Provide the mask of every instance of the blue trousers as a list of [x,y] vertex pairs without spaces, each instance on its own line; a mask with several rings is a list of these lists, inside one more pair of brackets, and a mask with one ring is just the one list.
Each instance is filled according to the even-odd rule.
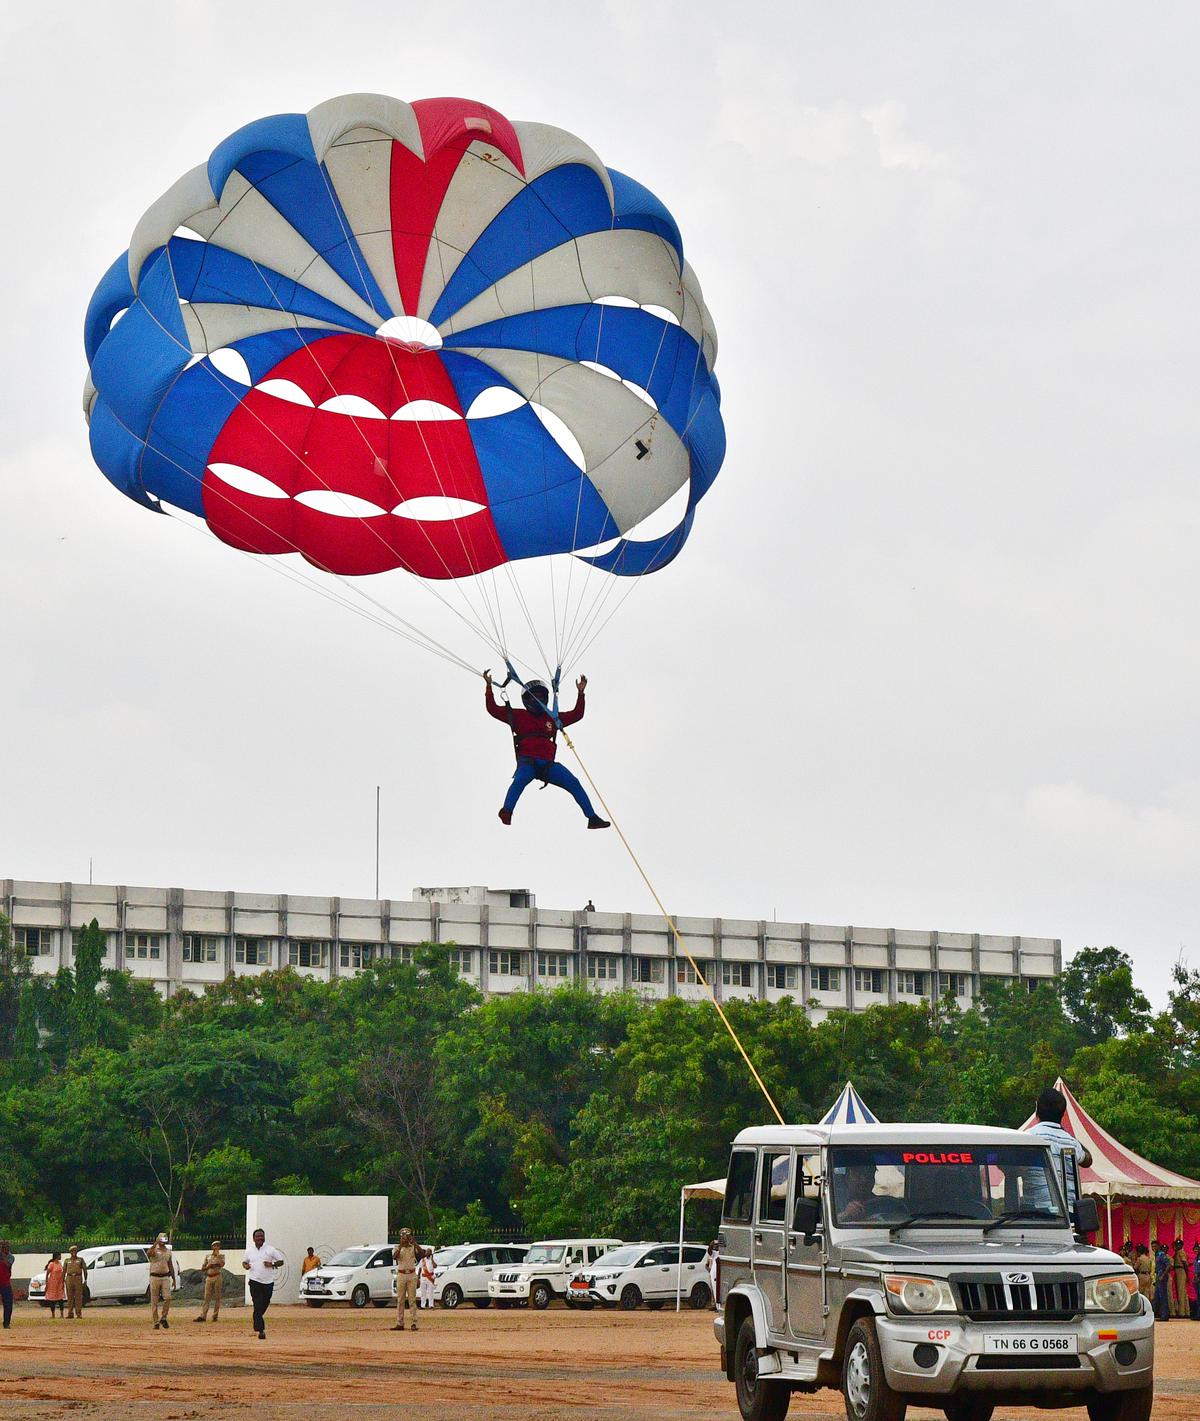
[[536,760],[522,757],[518,759],[515,772],[503,806],[509,813],[513,811],[521,795],[535,778],[540,778],[570,793],[586,817],[593,818],[595,812],[588,796],[580,782],[568,769],[554,761]]

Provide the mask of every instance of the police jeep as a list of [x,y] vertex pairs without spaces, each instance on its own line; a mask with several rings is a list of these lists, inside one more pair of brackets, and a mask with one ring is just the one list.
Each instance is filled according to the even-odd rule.
[[1153,1405],[1154,1318],[1133,1272],[1120,1257],[1082,1241],[1099,1226],[1095,1200],[1077,1197],[1068,1218],[1065,1187],[1046,1145],[1024,1132],[966,1126],[910,1125],[760,1127],[741,1131],[733,1144],[722,1215],[717,1288],[721,1310],[714,1324],[722,1362],[744,1421],[780,1421],[794,1391],[840,1388],[850,1421],[903,1421],[908,1404],[941,1409],[950,1421],[990,1421],[997,1405],[1043,1407],[1086,1406],[1091,1421],[1148,1421]]

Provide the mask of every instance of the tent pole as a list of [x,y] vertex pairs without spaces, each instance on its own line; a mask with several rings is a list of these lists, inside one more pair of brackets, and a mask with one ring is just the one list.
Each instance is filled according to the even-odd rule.
[[686,1191],[681,1189],[680,1202],[679,1233],[679,1250],[677,1263],[676,1311],[679,1312],[681,1308],[682,1252],[684,1235],[684,1213],[686,1197]]
[[1107,1184],[1107,1233],[1106,1246],[1110,1251],[1114,1251],[1113,1247],[1112,1224],[1112,1183],[1110,1179]]

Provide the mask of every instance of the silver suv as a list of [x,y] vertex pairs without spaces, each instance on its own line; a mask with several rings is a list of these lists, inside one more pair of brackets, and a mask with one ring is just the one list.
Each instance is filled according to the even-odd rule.
[[1078,1200],[1069,1219],[1049,1148],[1024,1132],[964,1126],[909,1125],[759,1127],[740,1132],[731,1151],[720,1236],[716,1338],[744,1421],[777,1421],[787,1413],[791,1392],[840,1388],[850,1421],[903,1421],[908,1403],[942,1409],[949,1421],[989,1421],[997,1405],[1086,1406],[1091,1421],[1149,1421],[1153,1399],[1153,1315],[1132,1271],[1118,1256],[1078,1240],[1099,1226],[1094,1200]]

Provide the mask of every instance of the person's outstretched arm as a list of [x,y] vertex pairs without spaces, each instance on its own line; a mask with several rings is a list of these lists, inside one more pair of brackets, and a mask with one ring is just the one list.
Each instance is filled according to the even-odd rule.
[[498,702],[494,694],[490,671],[484,671],[483,676],[485,683],[485,706],[490,716],[501,721],[508,721],[508,710]]
[[573,709],[569,711],[560,713],[559,722],[564,726],[574,724],[583,718],[585,711],[585,693],[587,682],[587,675],[581,675],[576,682],[577,692],[577,700]]

